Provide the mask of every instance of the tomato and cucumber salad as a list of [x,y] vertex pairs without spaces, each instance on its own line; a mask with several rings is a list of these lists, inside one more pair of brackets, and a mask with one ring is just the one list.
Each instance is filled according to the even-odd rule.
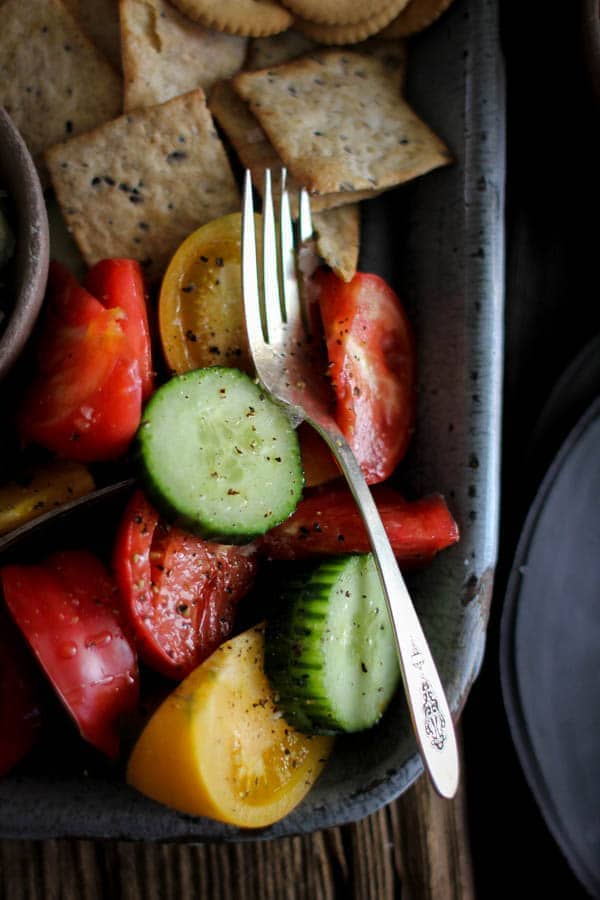
[[[138,479],[110,536],[111,556],[100,559],[87,550],[63,550],[35,562],[0,566],[7,636],[16,629],[17,641],[0,637],[1,703],[7,728],[0,740],[0,775],[19,763],[43,731],[44,712],[38,686],[46,678],[85,741],[110,758],[118,756],[137,716],[147,679],[164,679],[166,698],[139,732],[127,769],[128,782],[149,796],[186,813],[209,816],[243,827],[263,827],[286,815],[314,784],[333,747],[333,734],[371,728],[384,712],[400,680],[395,647],[364,524],[327,446],[308,426],[293,427],[283,410],[255,382],[245,340],[240,275],[240,214],[230,215],[197,229],[179,248],[165,273],[154,315],[139,266],[131,260],[102,260],[90,269],[81,283],[57,262],[51,265],[46,306],[31,352],[31,374],[15,422],[23,446],[40,446],[51,459],[27,487],[0,488],[0,520],[12,529],[69,492],[84,493],[93,483],[88,471],[116,461],[133,467]],[[369,483],[397,558],[403,567],[422,565],[459,539],[457,524],[440,494],[409,501],[386,482],[405,454],[415,423],[416,353],[410,322],[396,293],[377,275],[358,273],[348,284],[323,268],[314,275],[331,387],[331,408]],[[272,563],[294,562],[262,624],[264,578]],[[240,602],[256,611],[251,629],[241,632]],[[55,473],[63,488],[53,491],[47,473]],[[163,355],[157,357],[153,330],[157,328]]]

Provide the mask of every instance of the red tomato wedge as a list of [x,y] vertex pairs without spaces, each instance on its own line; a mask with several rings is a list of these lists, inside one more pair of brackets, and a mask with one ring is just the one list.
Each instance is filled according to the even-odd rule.
[[142,399],[146,401],[153,392],[154,378],[152,365],[151,344],[145,290],[141,267],[136,261],[129,259],[105,259],[94,265],[88,272],[84,281],[85,288],[108,309],[118,308],[123,314],[120,324],[126,335],[133,357],[139,363],[142,382]]
[[[299,504],[294,514],[285,522],[268,532],[260,541],[259,550],[270,558],[280,560],[290,560],[345,553],[365,553],[370,551],[368,536],[360,514],[349,489],[344,485],[319,488]],[[437,552],[457,542],[459,538],[459,530],[443,498],[438,494],[414,501],[407,501],[393,489],[386,486],[376,486],[372,492],[395,555],[401,564],[421,564],[431,560]]]
[[69,456],[72,460],[83,462],[115,459],[125,454],[137,430],[141,417],[141,384],[137,364],[134,359],[126,358],[119,358],[113,370],[106,380],[89,399],[88,403],[73,420],[75,431],[70,435],[68,447],[62,453],[65,457]]
[[0,573],[6,602],[15,621],[23,633],[65,706],[74,719],[83,737],[109,756],[116,757],[119,747],[119,719],[137,707],[139,681],[136,654],[122,627],[120,603],[115,584],[100,561],[87,551],[69,551],[52,555],[39,565],[11,565],[3,567]]
[[38,337],[37,354],[41,376],[37,383],[41,416],[51,424],[78,409],[102,384],[114,368],[119,355],[125,352],[126,339],[118,321],[119,312],[105,310],[102,304],[81,287],[74,277],[60,264],[53,261],[50,265],[43,334]]
[[[66,340],[69,335],[68,328],[73,329],[73,338],[78,335],[77,329],[85,327],[96,317],[102,314],[104,308],[98,300],[85,290],[63,265],[51,260],[46,295],[46,316],[49,326],[64,329]],[[54,352],[58,344],[45,340],[43,336],[38,342],[38,361],[43,372],[54,368]]]
[[139,490],[132,497],[123,515],[114,549],[114,571],[136,639],[141,658],[152,668],[170,678],[183,679],[231,635],[237,603],[251,588],[257,569],[255,553],[240,547],[210,543],[163,522]]
[[385,281],[376,275],[357,273],[351,282],[345,283],[333,273],[320,270],[314,275],[320,291],[319,302],[329,361],[329,371],[336,397],[335,419],[361,466],[368,483],[378,483],[389,477],[405,453],[414,427],[416,404],[415,386],[416,376],[416,363],[414,342],[408,318],[397,296]]
[[[70,363],[82,358],[82,366],[66,364],[44,381],[40,380],[34,383],[26,395],[19,423],[21,436],[26,442],[35,441],[65,458],[77,462],[88,462],[115,459],[125,453],[137,429],[141,416],[141,387],[137,367],[132,361],[114,354],[115,345],[123,337],[122,333],[114,344],[105,333],[99,340],[95,340],[92,328],[79,348],[81,353],[72,354]],[[73,396],[81,393],[82,386],[94,382],[80,402]]]
[[39,675],[20,634],[7,613],[1,608],[0,616],[0,776],[5,774],[28,753],[38,739],[42,719],[39,697]]
[[18,421],[21,438],[26,442],[36,442],[72,461],[87,462],[118,458],[125,452],[138,427],[141,416],[142,392],[141,364],[136,355],[140,348],[132,347],[130,335],[123,325],[125,314],[120,308],[107,308],[78,284],[63,266],[53,261],[50,268],[47,313],[38,343],[39,373],[26,393]]

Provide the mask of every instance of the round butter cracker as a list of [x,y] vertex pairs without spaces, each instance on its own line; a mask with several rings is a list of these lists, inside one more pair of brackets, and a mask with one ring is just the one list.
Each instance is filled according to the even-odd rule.
[[393,20],[394,20],[410,0],[392,0],[385,8],[375,15],[353,24],[347,25],[327,25],[319,24],[303,19],[296,19],[293,26],[306,36],[319,43],[330,45],[342,45],[358,43],[379,32]]
[[259,37],[279,33],[289,28],[293,20],[291,13],[274,0],[173,0],[173,4],[185,15],[191,19],[207,27],[230,34],[252,37]]
[[390,5],[390,0],[363,0],[359,3],[354,0],[281,0],[289,10],[302,19],[317,24],[346,26],[358,23],[377,15]]
[[407,6],[379,35],[383,39],[393,39],[411,36],[424,30],[434,23],[451,4],[453,0],[411,0]]

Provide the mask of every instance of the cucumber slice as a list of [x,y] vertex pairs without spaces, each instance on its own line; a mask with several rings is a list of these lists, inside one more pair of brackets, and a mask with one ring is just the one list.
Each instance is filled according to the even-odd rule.
[[382,715],[398,685],[400,674],[394,638],[378,574],[371,553],[333,558],[319,564],[291,582],[282,598],[279,610],[267,624],[265,670],[275,691],[279,695],[278,704],[288,722],[300,730],[309,733],[355,732],[373,726]]
[[210,367],[189,372],[173,378],[157,390],[145,409],[137,438],[142,477],[148,493],[166,517],[205,538],[230,543],[246,543],[286,519],[295,509],[303,489],[303,473],[297,435],[283,409],[273,401],[244,373],[236,369]]

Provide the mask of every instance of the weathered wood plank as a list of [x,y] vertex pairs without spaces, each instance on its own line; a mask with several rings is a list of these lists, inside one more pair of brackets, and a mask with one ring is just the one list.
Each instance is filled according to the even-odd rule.
[[402,900],[470,900],[475,897],[469,845],[464,787],[452,802],[441,799],[431,788],[425,779],[421,779],[416,786],[403,797],[399,803],[389,808],[389,813],[394,823],[394,842],[400,849],[402,872]]

